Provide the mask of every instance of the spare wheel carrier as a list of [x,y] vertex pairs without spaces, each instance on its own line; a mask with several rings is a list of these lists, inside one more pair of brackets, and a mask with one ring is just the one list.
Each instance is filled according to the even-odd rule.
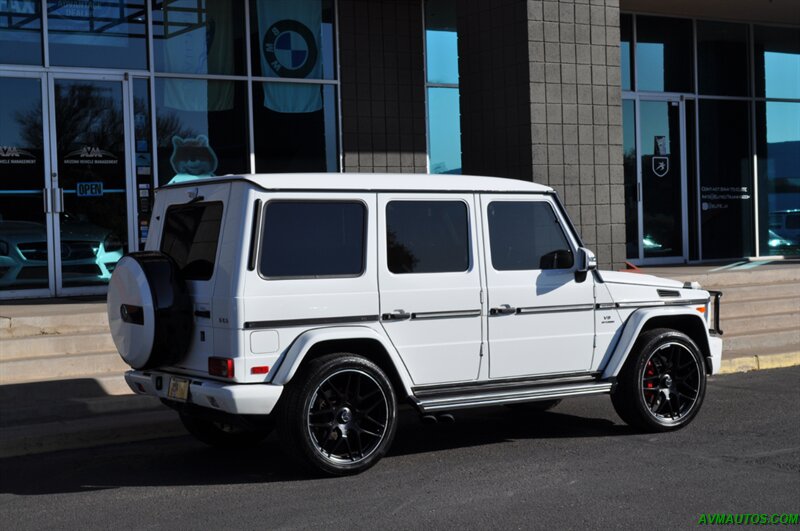
[[146,251],[132,253],[123,257],[117,264],[109,284],[107,300],[108,320],[114,342],[123,360],[134,369],[145,369],[174,364],[180,361],[188,350],[193,330],[192,303],[186,285],[174,260],[165,253]]

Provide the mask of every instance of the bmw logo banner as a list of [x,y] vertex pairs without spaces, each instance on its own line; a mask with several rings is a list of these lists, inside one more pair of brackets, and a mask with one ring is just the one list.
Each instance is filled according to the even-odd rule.
[[[320,33],[322,14],[322,0],[271,0],[257,2],[257,6],[261,67],[264,76],[285,78],[322,78],[322,65],[320,49]],[[322,99],[320,87],[316,85],[264,83],[264,105],[271,110],[282,113],[305,113],[319,111],[322,107]]]

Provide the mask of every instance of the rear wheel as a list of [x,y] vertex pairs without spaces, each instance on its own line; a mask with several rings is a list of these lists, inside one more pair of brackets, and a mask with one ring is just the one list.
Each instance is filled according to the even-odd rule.
[[271,427],[265,427],[257,430],[244,428],[230,424],[208,420],[180,413],[180,418],[187,431],[203,443],[220,448],[242,448],[255,446],[268,436],[271,431]]
[[698,413],[704,398],[706,386],[706,374],[703,356],[695,342],[683,333],[669,329],[654,329],[641,335],[618,377],[618,384],[612,396],[612,402],[619,416],[628,424],[650,431],[666,431],[678,429],[690,423]]
[[397,411],[395,394],[385,373],[376,365],[363,357],[352,354],[343,353],[329,355],[313,360],[296,375],[287,387],[278,413],[277,424],[279,438],[287,454],[316,471],[331,475],[342,475],[359,473],[374,465],[386,453],[395,435]]

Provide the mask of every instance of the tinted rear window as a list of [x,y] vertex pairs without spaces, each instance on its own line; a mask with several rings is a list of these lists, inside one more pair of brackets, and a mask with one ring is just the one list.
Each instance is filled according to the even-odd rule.
[[176,261],[185,279],[190,280],[209,280],[213,274],[219,237],[223,206],[221,202],[196,203],[169,207],[166,214],[161,245],[161,251],[170,256]]
[[465,272],[469,267],[469,233],[467,209],[466,204],[460,201],[393,201],[387,204],[387,259],[389,271],[396,274],[417,273]]
[[366,208],[361,202],[284,201],[272,201],[266,204],[260,262],[260,273],[269,278],[306,277],[354,276],[362,275],[364,268],[366,216]]

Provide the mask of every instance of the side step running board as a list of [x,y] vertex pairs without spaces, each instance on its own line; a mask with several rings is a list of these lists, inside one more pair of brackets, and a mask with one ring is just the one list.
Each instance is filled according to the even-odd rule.
[[610,393],[614,383],[608,381],[587,383],[540,386],[502,391],[498,390],[446,396],[414,399],[421,412],[426,413],[495,405],[509,404],[541,400],[557,399],[569,397]]

